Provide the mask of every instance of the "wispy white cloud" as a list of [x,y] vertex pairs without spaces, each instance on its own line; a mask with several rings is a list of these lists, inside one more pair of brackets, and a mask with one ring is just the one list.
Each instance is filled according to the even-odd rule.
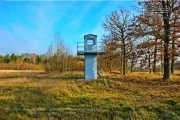
[[48,2],[5,2],[3,9],[1,4],[0,7],[0,44],[1,47],[7,45],[7,48],[0,50],[0,54],[7,53],[11,51],[17,54],[25,52],[35,52],[39,54],[45,53],[48,46],[54,38],[53,37],[55,31],[59,29],[61,33],[62,37],[65,41],[65,42],[70,44],[71,48],[76,49],[76,42],[83,41],[83,35],[91,33],[98,35],[99,40],[104,31],[101,26],[102,21],[107,14],[113,10],[117,8],[116,6],[118,2],[112,2],[108,1],[104,2],[98,1],[94,2],[90,1],[86,2],[82,1],[76,2],[78,1],[70,1],[52,2]]

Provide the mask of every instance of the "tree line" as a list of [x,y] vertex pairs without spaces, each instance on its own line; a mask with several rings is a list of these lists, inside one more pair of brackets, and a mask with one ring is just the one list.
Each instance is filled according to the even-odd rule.
[[10,55],[8,54],[4,56],[0,55],[0,69],[7,70],[5,69],[12,70],[41,70],[43,69],[42,64],[43,60],[44,62],[45,56],[43,55],[38,55],[34,53],[30,54],[31,53],[24,53],[20,55],[17,55],[13,53]]
[[0,70],[44,70],[47,72],[61,72],[78,71],[82,71],[84,70],[84,66],[83,59],[82,57],[70,55],[65,55],[67,54],[57,56],[57,54],[49,55],[50,54],[39,55],[35,53],[24,53],[20,55],[17,55],[13,53],[11,55],[9,54],[2,56],[4,55],[0,55]]

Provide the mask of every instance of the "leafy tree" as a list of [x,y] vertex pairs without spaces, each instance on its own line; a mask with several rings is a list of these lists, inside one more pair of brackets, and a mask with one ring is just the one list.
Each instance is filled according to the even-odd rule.
[[1,54],[0,57],[0,63],[4,63],[4,58]]
[[10,57],[8,53],[6,56],[5,54],[4,61],[5,63],[9,63],[10,61]]
[[42,58],[43,60],[42,56],[38,55],[37,54],[36,60],[36,64],[38,64],[42,62],[43,61]]
[[26,57],[24,58],[24,62],[29,63],[30,63],[30,58]]
[[16,61],[18,57],[13,53],[12,55],[11,53],[10,60],[14,62]]

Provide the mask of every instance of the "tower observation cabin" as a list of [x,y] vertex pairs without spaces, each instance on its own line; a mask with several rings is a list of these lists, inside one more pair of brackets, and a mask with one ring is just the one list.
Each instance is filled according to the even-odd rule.
[[97,74],[99,74],[100,75],[97,70],[97,55],[100,55],[105,53],[105,50],[103,45],[101,44],[103,43],[98,43],[97,40],[97,35],[89,34],[84,36],[84,42],[78,42],[77,45],[77,55],[84,55],[84,62],[85,66],[84,67],[85,79],[97,79]]

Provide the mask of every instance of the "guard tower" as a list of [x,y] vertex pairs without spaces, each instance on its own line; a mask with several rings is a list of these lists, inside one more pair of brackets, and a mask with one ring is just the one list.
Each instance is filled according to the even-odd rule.
[[97,79],[97,73],[98,75],[97,68],[97,55],[100,55],[105,53],[105,50],[101,43],[97,43],[97,35],[89,34],[84,36],[84,42],[78,42],[77,45],[77,55],[83,55],[85,56],[84,60],[85,66],[84,73],[85,71],[85,79]]

